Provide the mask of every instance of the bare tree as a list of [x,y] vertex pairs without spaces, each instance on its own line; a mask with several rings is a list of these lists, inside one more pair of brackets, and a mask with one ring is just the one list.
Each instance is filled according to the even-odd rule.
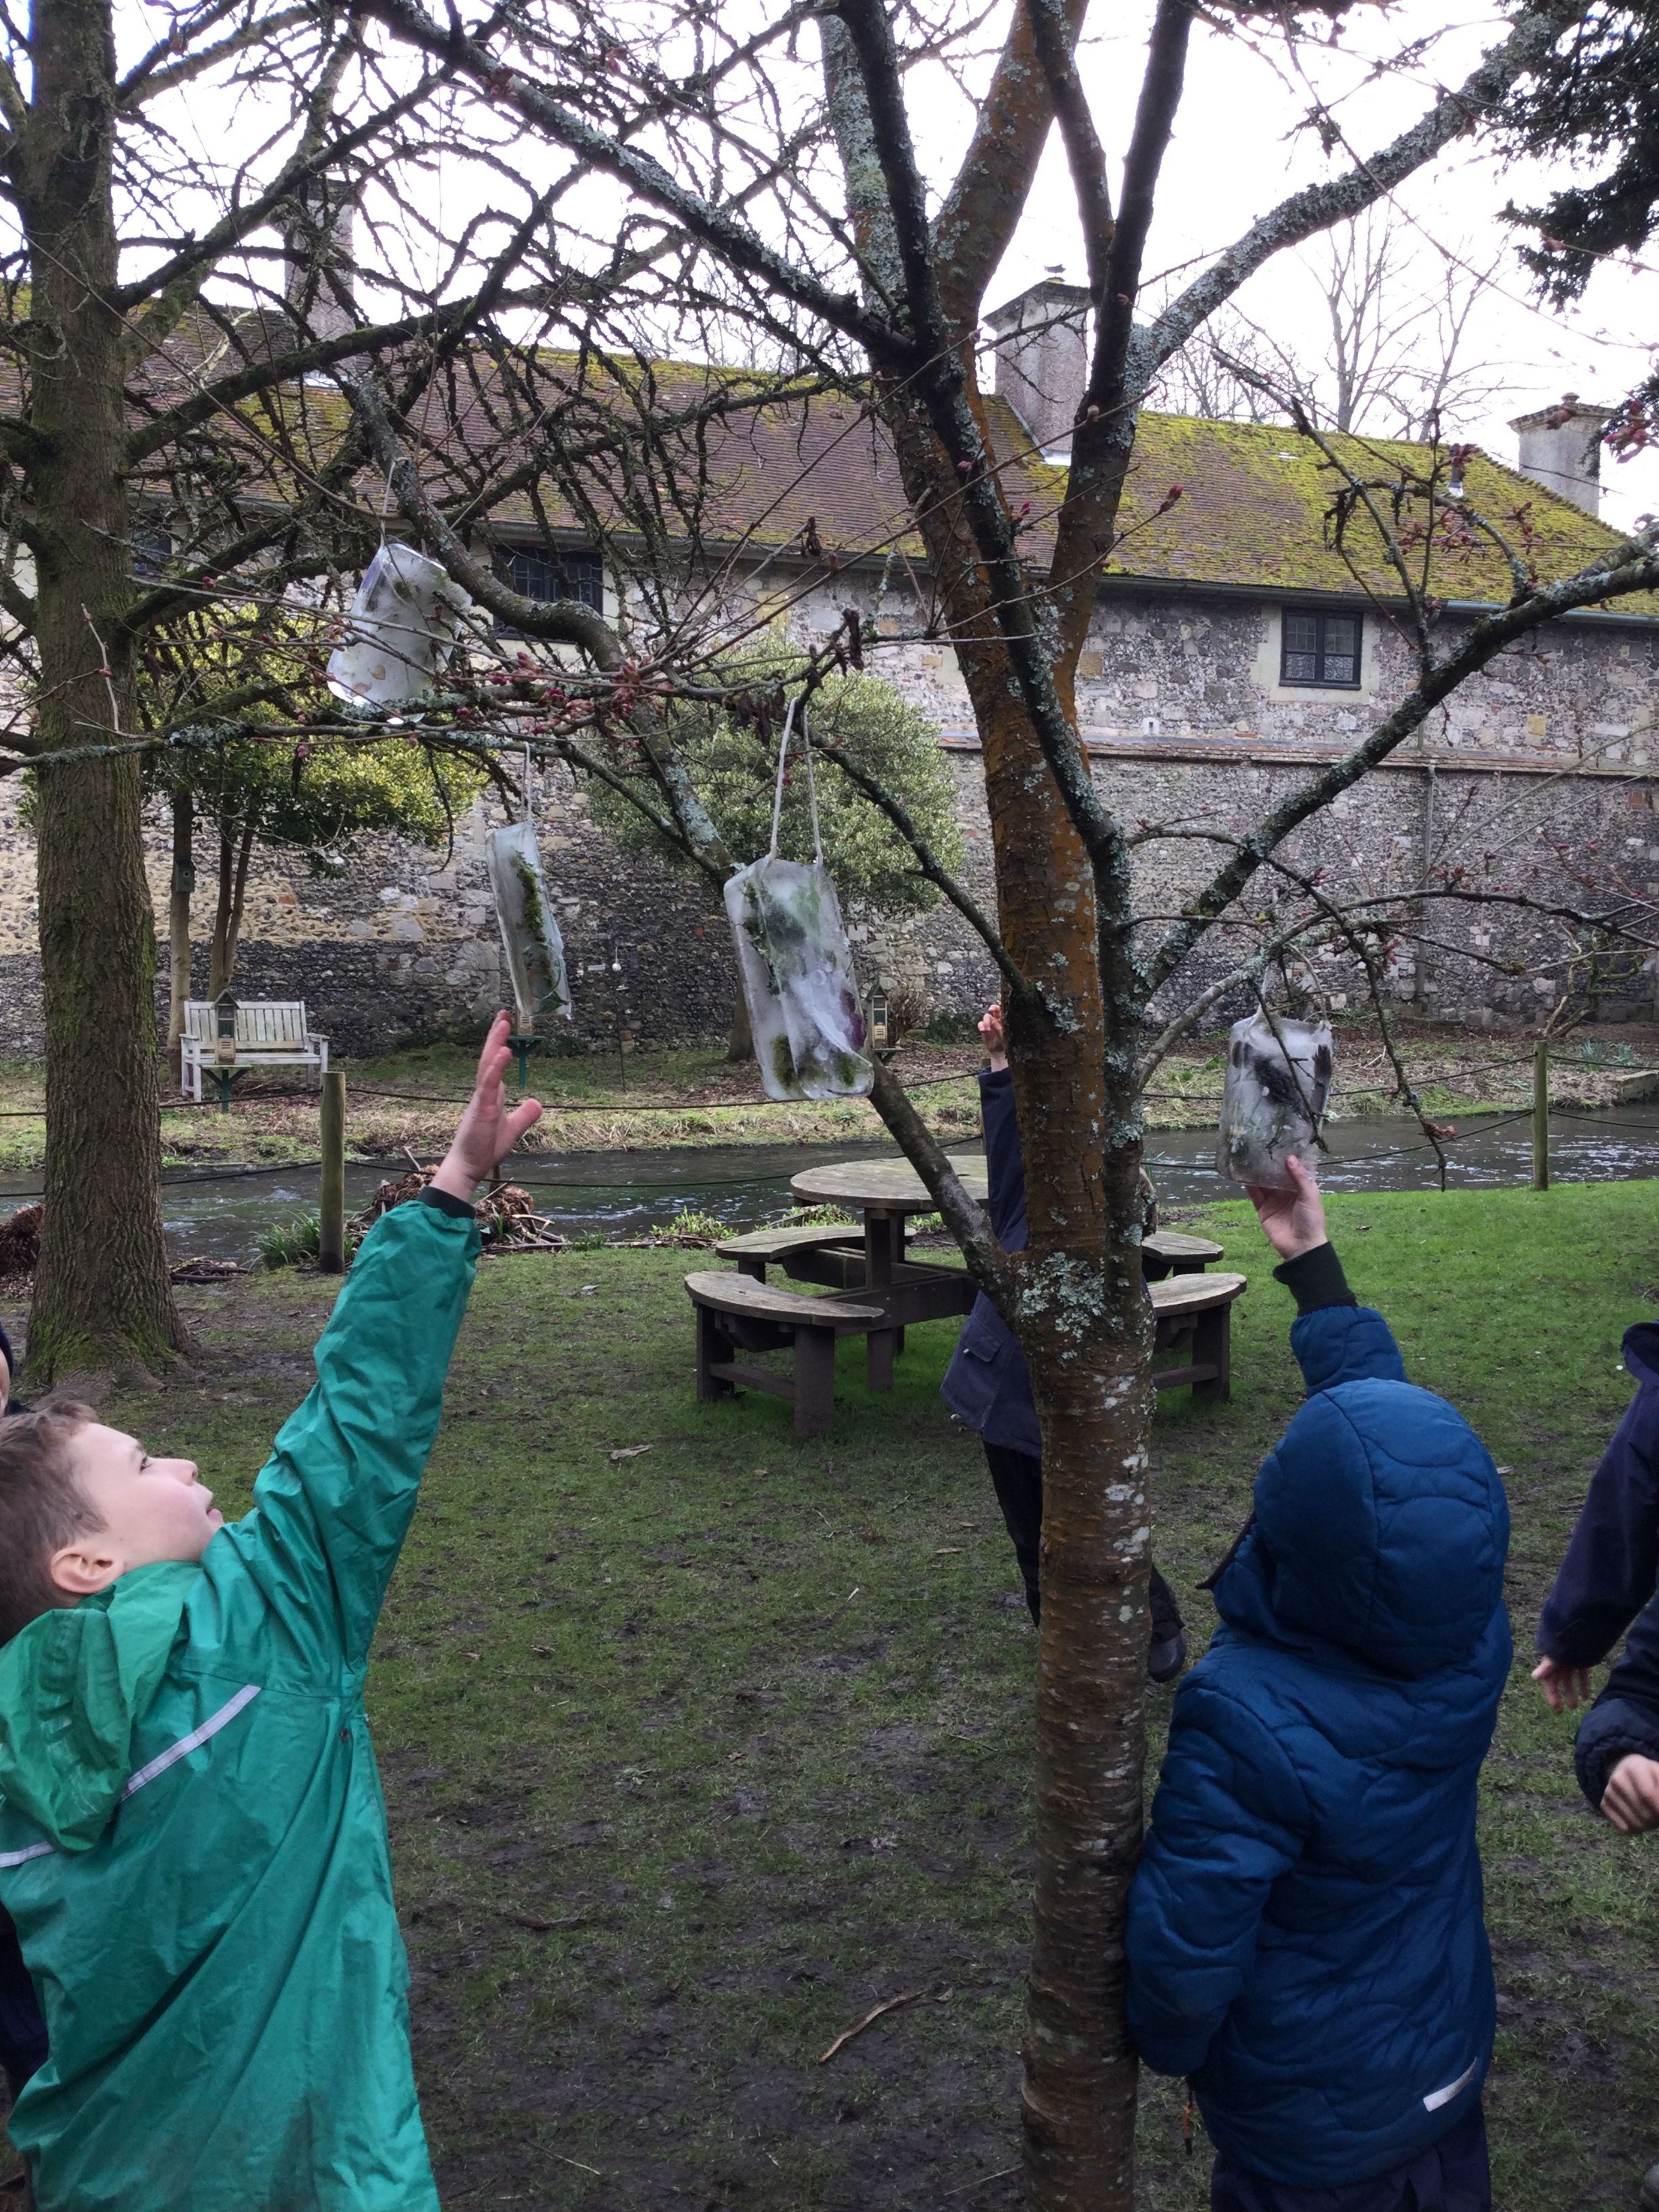
[[[1272,396],[1275,386],[1291,390],[1330,428],[1415,441],[1477,414],[1507,386],[1504,365],[1474,354],[1480,305],[1498,270],[1499,255],[1477,265],[1463,247],[1425,238],[1395,204],[1373,205],[1315,241],[1300,256],[1308,325],[1323,336],[1300,347],[1236,307],[1210,320],[1166,366],[1148,392],[1150,400],[1178,411],[1248,421],[1288,420]],[[1227,362],[1241,362],[1256,373],[1256,382],[1233,374]]]
[[[489,612],[562,651],[453,683],[422,727],[489,755],[507,724],[625,795],[719,881],[733,862],[674,748],[661,701],[710,689],[732,562],[714,444],[724,418],[836,389],[896,465],[926,566],[910,601],[918,624],[953,646],[981,741],[997,884],[994,917],[945,867],[900,801],[854,759],[836,763],[899,831],[1000,971],[1027,1174],[1030,1247],[1005,1255],[892,1073],[878,1073],[875,1102],[1026,1352],[1043,1432],[1046,1510],[1036,1728],[1039,1859],[1024,2099],[1033,2203],[1047,2212],[1128,2212],[1137,2069],[1121,2019],[1123,1908],[1141,1834],[1152,1333],[1139,1267],[1142,1091],[1161,1048],[1279,956],[1308,957],[1339,938],[1369,975],[1406,921],[1398,896],[1370,915],[1333,902],[1290,842],[1413,735],[1458,688],[1553,617],[1659,585],[1659,553],[1644,539],[1548,578],[1503,523],[1455,499],[1451,461],[1391,481],[1334,452],[1334,521],[1410,647],[1413,679],[1343,757],[1236,831],[1195,825],[1208,857],[1173,912],[1137,900],[1134,829],[1103,802],[1078,734],[1074,684],[1148,392],[1159,372],[1269,261],[1362,213],[1472,128],[1574,20],[1552,0],[1524,8],[1479,66],[1394,137],[1259,216],[1153,313],[1139,313],[1143,255],[1199,12],[1189,0],[1152,0],[1140,97],[1116,195],[1074,59],[1087,0],[1010,0],[986,58],[926,15],[861,0],[785,9],[751,33],[725,11],[538,1],[469,23],[408,0],[369,0],[362,22],[296,63],[295,153],[262,204],[362,157],[376,161],[377,289],[406,309],[399,319],[285,343],[280,376],[219,308],[205,317],[228,355],[193,357],[176,393],[129,392],[117,312],[179,331],[217,245],[181,244],[132,300],[116,288],[112,165],[66,176],[55,200],[31,267],[76,249],[29,368],[46,394],[11,444],[41,576],[42,606],[3,602],[39,639],[45,793],[61,823],[41,843],[58,1097],[81,1031],[70,864],[88,865],[88,810],[131,856],[137,818],[119,767],[84,759],[87,735],[130,727],[117,641],[228,572],[281,591],[338,577],[340,550],[313,541],[323,523],[370,532],[382,498]],[[1034,517],[1021,459],[994,447],[974,360],[984,300],[1056,125],[1069,163],[1094,309],[1092,356],[1064,488]],[[617,615],[517,593],[496,573],[489,528],[511,499],[527,503],[550,548],[570,514],[611,547],[626,586]],[[161,585],[134,592],[126,504],[136,461],[167,454],[216,534]],[[382,186],[415,157],[476,162],[493,179],[450,263],[414,298],[392,249],[434,230],[429,194]],[[94,0],[41,0],[76,31],[36,42],[36,84],[112,117],[118,91]],[[929,197],[911,117],[943,72],[972,90],[970,126],[953,176]],[[92,322],[77,398],[97,423],[79,507],[66,505],[56,368],[76,314]],[[1509,585],[1486,615],[1448,622],[1436,586],[1458,530],[1495,549]],[[124,930],[96,936],[125,978],[121,1073],[137,1083],[148,916],[130,902]],[[99,1291],[65,1303],[60,1248],[36,1316],[54,1352],[94,1313],[130,1341],[143,1333]],[[744,348],[765,370],[666,379],[652,335],[667,329]],[[1299,35],[1297,15],[1242,5],[1224,20],[1237,36]],[[801,678],[879,648],[856,614]],[[1230,939],[1267,882],[1282,889],[1283,927]],[[335,375],[351,415],[308,404],[302,371]],[[622,730],[647,772],[618,779],[599,738]],[[94,1157],[100,1173],[137,1155],[130,1118]],[[1560,926],[1592,935],[1620,917],[1565,906]],[[224,216],[228,252],[258,232],[240,202]],[[525,325],[573,334],[562,356],[526,341]],[[829,576],[836,556],[804,526],[797,541]],[[809,21],[817,32],[817,74],[796,57]],[[76,1155],[59,1146],[55,1191],[66,1194]],[[317,289],[340,307],[340,255]],[[243,471],[216,506],[213,470]],[[441,85],[443,137],[422,105]]]
[[[562,444],[589,486],[625,482],[641,567],[653,572],[666,524],[639,471],[653,444],[760,399],[755,380],[713,384],[664,402],[635,332],[648,325],[678,247],[659,226],[643,240],[634,226],[574,267],[549,242],[552,194],[502,156],[503,126],[480,102],[456,112],[450,61],[421,58],[310,0],[198,0],[149,50],[122,57],[110,0],[38,0],[27,40],[8,15],[0,27],[0,145],[12,234],[0,260],[0,343],[9,387],[0,425],[0,654],[9,665],[8,764],[35,769],[46,1069],[46,1223],[29,1339],[30,1370],[43,1380],[82,1363],[150,1365],[180,1346],[161,1224],[151,908],[142,863],[140,753],[185,734],[140,723],[134,666],[148,640],[283,609],[285,667],[253,666],[214,701],[220,740],[362,735],[321,687],[328,626],[378,539],[387,503],[363,428],[343,416],[330,371],[376,372],[392,406],[437,399],[436,422],[466,415],[466,434],[439,468],[458,511],[535,492],[548,448]],[[485,544],[479,598],[520,628],[588,650],[604,690],[624,657],[614,635],[576,596],[532,604],[501,586]],[[725,75],[766,46],[708,34],[704,60],[667,95],[658,86],[632,119],[642,130],[683,102],[718,105]],[[585,363],[598,333],[612,349],[606,410],[595,410]],[[545,389],[538,349],[556,335],[571,365],[556,395]],[[312,649],[297,666],[289,618],[295,604],[312,618]],[[181,867],[172,906],[180,939],[190,889]],[[632,419],[617,428],[618,377]],[[443,191],[465,212],[445,221]]]
[[[1547,619],[1659,581],[1659,557],[1643,542],[1546,584],[1519,563],[1507,604],[1448,630],[1372,486],[1352,487],[1407,607],[1416,681],[1337,766],[1312,777],[1236,837],[1173,915],[1137,911],[1131,833],[1097,793],[1077,732],[1073,686],[1103,563],[1112,549],[1139,409],[1159,369],[1273,258],[1358,215],[1464,134],[1572,20],[1569,7],[1527,8],[1466,82],[1434,99],[1410,129],[1255,219],[1149,321],[1137,319],[1143,252],[1197,15],[1186,0],[1156,0],[1138,111],[1115,201],[1074,58],[1085,0],[1024,0],[1001,18],[1001,45],[974,81],[975,114],[955,175],[930,198],[911,124],[921,57],[941,52],[939,26],[860,0],[818,12],[823,106],[839,178],[794,146],[787,169],[771,160],[791,107],[781,73],[695,131],[682,114],[672,163],[647,144],[635,120],[659,94],[660,59],[629,64],[642,45],[629,8],[580,21],[611,55],[601,113],[572,78],[566,18],[551,5],[467,25],[427,15],[416,0],[371,0],[374,18],[574,166],[604,172],[643,230],[660,223],[683,241],[680,282],[794,363],[863,365],[927,556],[927,591],[963,672],[982,745],[998,890],[994,921],[957,884],[948,890],[1001,971],[1027,1176],[1030,1249],[1005,1256],[895,1079],[878,1076],[876,1103],[1026,1352],[1042,1425],[1046,1498],[1036,1717],[1037,1888],[1024,2101],[1034,2204],[1127,2212],[1136,2067],[1121,2022],[1122,1910],[1140,1836],[1151,1328],[1141,1292],[1138,1182],[1148,1013],[1295,832],[1394,751],[1456,687]],[[1066,481],[1040,562],[1009,489],[1020,479],[992,446],[975,372],[975,331],[1050,131],[1057,123],[1072,173],[1095,308],[1094,352]],[[720,878],[733,857],[688,802],[665,744],[653,753],[662,822]],[[434,515],[402,425],[362,386],[405,514],[430,526]],[[1441,486],[1415,490],[1418,532],[1436,540]],[[1196,991],[1176,1020],[1216,1001]]]

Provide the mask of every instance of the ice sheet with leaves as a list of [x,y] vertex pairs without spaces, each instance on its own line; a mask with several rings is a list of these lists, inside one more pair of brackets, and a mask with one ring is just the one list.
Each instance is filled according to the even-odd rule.
[[821,863],[801,863],[768,856],[735,872],[723,890],[764,1090],[775,1100],[866,1097],[873,1086],[873,1066],[865,1054],[866,1023],[855,984],[851,952],[832,879]]
[[571,1019],[573,1013],[562,939],[549,896],[532,825],[520,822],[492,830],[486,839],[486,861],[514,996],[516,1034],[525,1037],[536,1034],[538,1019],[556,1016]]
[[1285,1164],[1292,1155],[1311,1170],[1317,1167],[1316,1133],[1324,1115],[1334,1069],[1334,1042],[1328,1023],[1312,1024],[1259,1011],[1231,1028],[1217,1149],[1217,1170],[1237,1182],[1281,1189],[1293,1188]]
[[454,642],[461,617],[472,601],[441,566],[407,544],[394,542],[382,545],[362,579],[350,611],[349,635],[331,656],[327,667],[328,685],[336,696],[356,704],[391,708],[410,703],[431,690],[441,658]]

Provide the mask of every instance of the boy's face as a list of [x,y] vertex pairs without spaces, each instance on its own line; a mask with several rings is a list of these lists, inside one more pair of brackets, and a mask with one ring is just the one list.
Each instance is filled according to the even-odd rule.
[[196,1562],[223,1522],[210,1492],[198,1480],[194,1462],[150,1456],[137,1438],[101,1425],[90,1423],[76,1431],[70,1443],[75,1480],[100,1526],[80,1534],[52,1554],[51,1578],[68,1599],[77,1599],[103,1589],[136,1567],[163,1561]]

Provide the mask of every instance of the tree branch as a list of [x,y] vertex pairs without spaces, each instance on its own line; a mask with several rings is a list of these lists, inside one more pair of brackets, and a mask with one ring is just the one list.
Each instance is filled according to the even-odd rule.
[[983,1209],[969,1196],[933,1133],[928,1130],[908,1096],[884,1063],[877,1060],[872,1098],[883,1120],[934,1200],[948,1228],[963,1251],[972,1279],[1005,1314],[1012,1297],[1012,1272],[993,1233]]
[[366,9],[406,43],[446,61],[471,78],[489,98],[668,214],[721,258],[863,344],[877,362],[904,369],[904,349],[890,327],[848,293],[837,293],[767,245],[758,234],[674,178],[654,157],[600,131],[520,70],[492,59],[488,50],[462,29],[457,18],[440,27],[410,0],[365,0]]
[[422,488],[417,470],[389,420],[384,401],[370,378],[342,375],[337,380],[364,426],[370,450],[405,519],[429,540],[446,569],[480,605],[528,636],[579,647],[607,674],[620,668],[625,657],[620,638],[603,617],[577,600],[542,601],[515,592],[476,558]]
[[1545,0],[1520,16],[1505,41],[1488,52],[1460,88],[1443,94],[1414,125],[1340,178],[1295,193],[1255,222],[1142,332],[1136,345],[1133,380],[1138,398],[1158,368],[1268,259],[1285,248],[1364,210],[1493,110],[1516,79],[1543,59],[1558,38],[1583,12],[1577,0]]
[[1460,647],[1425,672],[1410,695],[1349,755],[1289,797],[1239,846],[1233,857],[1187,907],[1146,968],[1149,989],[1166,980],[1287,836],[1389,756],[1420,726],[1432,708],[1516,640],[1558,616],[1659,586],[1659,556],[1650,544],[1630,542],[1611,550],[1605,559],[1473,624]]
[[883,783],[848,757],[836,743],[816,737],[812,741],[820,755],[833,763],[852,784],[890,821],[914,852],[923,876],[935,885],[978,934],[1012,992],[1024,993],[1029,988],[991,921],[964,886],[939,861],[906,807]]
[[1028,0],[1033,41],[1047,81],[1050,100],[1061,136],[1084,234],[1089,284],[1098,315],[1108,295],[1109,266],[1115,227],[1106,167],[1106,158],[1076,66],[1074,39],[1058,0]]
[[[933,244],[945,318],[963,342],[980,313],[987,285],[1006,251],[1025,205],[1054,113],[1055,70],[1037,58],[1040,34],[1075,82],[1071,59],[1088,9],[1088,0],[1018,0],[1002,52],[977,111],[969,147],[933,228]],[[1043,32],[1039,34],[1035,15],[1044,10]]]

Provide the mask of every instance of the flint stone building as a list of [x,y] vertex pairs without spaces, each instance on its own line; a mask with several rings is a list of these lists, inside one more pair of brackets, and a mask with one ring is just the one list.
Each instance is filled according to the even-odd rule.
[[[1311,770],[1342,757],[1411,685],[1410,656],[1389,609],[1389,579],[1374,538],[1352,541],[1357,574],[1328,539],[1333,483],[1317,453],[1280,428],[1151,413],[1142,416],[1118,544],[1102,584],[1077,687],[1079,720],[1102,794],[1127,822],[1243,831]],[[1659,891],[1659,742],[1654,735],[1659,608],[1644,601],[1553,623],[1465,686],[1410,744],[1291,842],[1285,856],[1339,893],[1376,897],[1417,884],[1425,867],[1463,867],[1467,881],[1588,897],[1584,884],[1638,897]],[[972,888],[990,902],[990,848],[977,738],[949,646],[926,642],[927,583],[890,447],[854,408],[832,398],[728,419],[711,439],[702,556],[720,562],[733,626],[779,608],[803,639],[824,638],[855,607],[877,633],[912,641],[872,651],[868,663],[933,719],[957,785]],[[448,856],[384,839],[341,878],[319,881],[266,853],[250,883],[235,982],[240,995],[303,1000],[338,1052],[362,1053],[406,1039],[469,1032],[506,989],[482,853],[494,805],[481,801],[461,823]],[[573,775],[557,767],[536,785],[535,818],[570,958],[579,1036],[643,1046],[719,1035],[731,1012],[734,975],[723,915],[702,881],[623,855],[589,817]],[[1010,483],[1024,480],[1033,564],[1040,568],[1085,368],[1081,293],[1048,283],[994,317],[997,387],[988,411]],[[1570,574],[1618,538],[1597,520],[1600,411],[1568,398],[1518,421],[1518,469],[1479,455],[1467,468],[1467,496],[1551,577]],[[1472,907],[1437,916],[1426,953],[1395,958],[1388,987],[1422,1013],[1487,1024],[1527,1020],[1560,988],[1563,973],[1506,975],[1528,925]],[[853,921],[866,980],[918,984],[939,1010],[969,1016],[995,994],[994,969],[952,909],[899,925]],[[0,786],[0,1048],[17,1054],[41,1048],[33,853],[10,781]],[[1486,545],[1453,535],[1436,554],[1435,587],[1449,627],[1509,596],[1503,563]],[[1188,839],[1139,848],[1142,909],[1166,915],[1213,867],[1219,848]],[[492,516],[489,537],[521,591],[553,596],[557,579],[526,504]],[[563,586],[614,612],[617,583],[574,526],[559,532]],[[1626,1017],[1653,1012],[1653,974],[1626,959],[1599,1010]],[[149,838],[159,937],[166,929],[168,848],[159,817]],[[1166,996],[1173,1012],[1224,960],[1219,943]],[[1374,471],[1420,450],[1347,440]],[[1355,963],[1334,958],[1327,981],[1339,1006],[1357,987]],[[194,990],[205,990],[207,900],[201,895]]]

